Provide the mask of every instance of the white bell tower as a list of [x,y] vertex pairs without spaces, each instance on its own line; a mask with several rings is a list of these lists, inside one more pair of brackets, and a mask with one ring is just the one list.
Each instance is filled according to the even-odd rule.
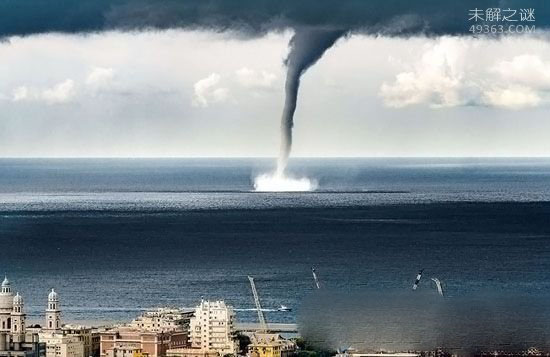
[[11,314],[11,330],[14,342],[19,343],[25,342],[25,331],[26,333],[25,322],[26,315],[24,312],[24,302],[22,296],[17,293],[13,299],[13,310]]
[[0,289],[0,333],[6,332],[7,333],[11,332],[11,314],[13,310],[13,301],[14,297],[11,289],[11,285],[6,276],[1,284]]
[[46,310],[46,325],[44,329],[48,331],[53,332],[61,329],[61,313],[59,305],[59,300],[58,295],[53,288],[48,296],[48,306]]

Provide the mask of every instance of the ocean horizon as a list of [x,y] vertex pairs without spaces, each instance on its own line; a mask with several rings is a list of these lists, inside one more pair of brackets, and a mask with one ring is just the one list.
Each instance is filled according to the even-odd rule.
[[49,288],[55,287],[60,296],[64,320],[76,323],[110,323],[130,320],[146,309],[164,306],[194,307],[203,298],[224,299],[236,309],[238,321],[253,322],[256,317],[247,275],[254,275],[264,308],[275,310],[283,304],[293,310],[266,312],[268,322],[298,322],[303,303],[316,294],[310,268],[316,267],[323,289],[359,293],[409,291],[419,269],[424,269],[428,277],[418,289],[424,294],[438,294],[429,277],[439,277],[449,298],[462,299],[480,294],[523,294],[545,299],[550,297],[550,281],[546,273],[550,268],[550,184],[550,159],[544,158],[372,158],[366,159],[292,159],[289,168],[290,175],[314,180],[319,184],[314,192],[254,192],[254,178],[275,168],[271,159],[0,159],[0,236],[4,251],[0,266],[26,300],[30,322],[40,322]]

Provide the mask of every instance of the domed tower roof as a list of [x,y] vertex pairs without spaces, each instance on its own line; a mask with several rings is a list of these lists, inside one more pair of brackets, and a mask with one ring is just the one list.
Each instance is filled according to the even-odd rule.
[[22,296],[17,292],[13,299],[13,304],[16,305],[23,305],[24,301]]
[[11,286],[9,281],[6,276],[1,284],[0,291],[0,314],[3,313],[10,313],[13,307],[13,294],[11,290]]
[[2,283],[1,287],[9,287],[10,285],[10,283],[7,277],[6,275]]
[[53,302],[57,302],[58,300],[58,295],[53,288],[52,289],[48,296],[48,301]]

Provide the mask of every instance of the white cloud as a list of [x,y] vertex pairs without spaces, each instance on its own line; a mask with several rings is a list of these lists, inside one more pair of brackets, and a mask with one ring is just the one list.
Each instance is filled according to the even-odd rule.
[[70,101],[74,97],[75,93],[75,85],[73,80],[68,79],[51,88],[47,89],[42,92],[42,97],[46,102],[51,104],[58,103],[64,103]]
[[99,89],[108,87],[112,80],[114,76],[114,72],[113,68],[94,67],[87,77],[85,83],[89,86],[95,89]]
[[228,96],[228,88],[219,87],[219,83],[221,79],[220,75],[216,73],[211,73],[209,76],[198,81],[194,85],[194,95],[192,101],[192,106],[203,107],[203,108],[208,107],[211,102],[223,102],[227,100]]
[[466,94],[472,92],[472,84],[465,80],[466,64],[465,58],[467,45],[466,41],[460,38],[445,37],[433,45],[428,47],[421,57],[410,70],[397,74],[393,83],[383,83],[380,90],[380,94],[389,107],[402,107],[414,104],[425,103],[432,107],[448,107],[466,104],[469,100]]
[[218,88],[213,91],[212,90],[211,96],[214,102],[224,102],[228,97],[228,89],[226,88]]
[[258,88],[263,89],[272,88],[277,78],[276,74],[266,71],[267,70],[258,71],[244,67],[235,72],[236,77],[238,83],[247,88]]
[[498,62],[491,70],[499,75],[501,78],[510,82],[522,84],[530,87],[534,87],[542,89],[550,89],[550,62],[544,62],[538,55],[530,54],[524,54],[513,57],[510,61],[503,60]]
[[[404,71],[397,74],[393,82],[385,82],[381,85],[379,93],[387,106],[396,108],[417,104],[425,104],[432,108],[451,107],[470,105],[489,106],[510,109],[521,109],[546,104],[544,90],[550,89],[550,62],[543,62],[539,56],[528,54],[516,56],[509,60],[494,60],[490,66],[485,67],[474,59],[480,46],[479,40],[469,38],[451,37],[444,37],[426,46],[421,57]],[[487,58],[491,54],[484,53]]]
[[25,86],[20,86],[14,89],[12,93],[12,101],[16,102],[23,101],[41,101],[50,104],[66,103],[73,99],[76,93],[75,84],[72,79],[66,79],[66,80],[57,84],[50,88],[43,89],[43,90],[36,88]]
[[27,87],[25,86],[22,86],[18,87],[13,90],[13,95],[12,99],[14,102],[21,101],[27,99],[29,95],[29,91]]
[[520,109],[537,106],[541,103],[541,99],[538,93],[534,90],[528,87],[522,86],[511,86],[513,87],[499,88],[488,90],[484,93],[486,100],[485,100],[487,104],[497,107],[501,107],[511,109]]

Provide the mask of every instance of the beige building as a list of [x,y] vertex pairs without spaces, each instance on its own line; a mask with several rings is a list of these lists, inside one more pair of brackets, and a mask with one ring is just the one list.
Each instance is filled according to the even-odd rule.
[[46,357],[88,357],[93,356],[92,345],[92,329],[87,327],[81,326],[63,325],[61,318],[61,309],[59,295],[53,288],[48,295],[47,306],[45,312],[45,326],[37,330],[40,341],[46,344]]
[[107,351],[107,356],[112,357],[146,357],[150,355],[143,351],[139,346],[139,344],[131,345],[133,344],[123,344],[125,345],[116,346],[111,349]]
[[46,357],[87,357],[84,353],[84,345],[82,340],[77,336],[71,335],[67,335],[57,332],[42,332],[40,335],[40,342],[46,343]]
[[93,339],[94,335],[92,328],[86,326],[74,325],[67,324],[62,326],[61,333],[66,336],[73,336],[78,338],[83,344],[83,356],[86,357],[99,357],[99,334],[97,337],[97,344],[95,349],[93,343],[94,343]]
[[148,331],[128,326],[114,328],[100,333],[100,357],[138,357],[142,356],[157,357],[162,357],[166,356],[166,350],[173,348],[184,348],[187,344],[187,331],[174,331],[160,332]]
[[200,305],[195,308],[195,313],[190,322],[190,330],[191,348],[199,349],[206,353],[209,351],[215,351],[221,356],[228,354],[236,355],[238,350],[234,327],[234,311],[230,306],[226,305],[224,301],[212,301],[202,300]]
[[146,312],[131,322],[129,326],[133,328],[154,332],[183,331],[187,331],[189,327],[189,323],[190,319],[193,315],[193,311],[185,311],[180,309],[166,308],[158,308],[158,309]]
[[5,332],[0,332],[0,357],[45,357],[46,353],[46,349],[45,344],[39,342],[38,334],[28,333],[25,334],[24,341],[20,342],[14,342],[13,334]]
[[91,356],[94,357],[100,357],[100,330],[96,329],[93,329],[91,333]]
[[48,331],[40,328],[36,329],[39,336],[40,342],[46,343],[47,347],[47,357],[99,357],[99,336],[96,337],[97,341],[97,344],[94,349],[94,335],[90,327],[63,325],[59,331]]
[[189,321],[193,311],[184,311],[180,309],[162,308],[145,312],[127,325],[106,330],[99,333],[100,339],[100,357],[140,357],[144,356],[157,357],[162,357],[166,356],[166,350],[173,348],[182,348],[187,346]]
[[26,330],[26,315],[24,311],[24,302],[22,296],[18,293],[14,295],[11,289],[11,285],[7,277],[3,281],[0,287],[0,357],[45,357],[45,345],[39,342],[39,338],[37,334]]
[[219,357],[219,352],[212,350],[203,350],[199,348],[177,348],[175,349],[171,349],[167,350],[167,357]]

